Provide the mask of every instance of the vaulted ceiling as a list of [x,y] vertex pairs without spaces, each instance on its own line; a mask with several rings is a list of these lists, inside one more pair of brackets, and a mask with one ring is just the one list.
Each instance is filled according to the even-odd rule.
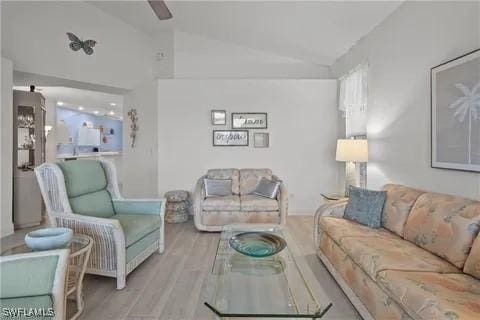
[[158,32],[168,30],[176,30],[195,34],[217,40],[225,41],[250,48],[315,63],[330,65],[397,8],[402,1],[165,1],[173,15],[173,19],[159,22],[146,1],[90,1],[89,3],[139,29],[153,36]]

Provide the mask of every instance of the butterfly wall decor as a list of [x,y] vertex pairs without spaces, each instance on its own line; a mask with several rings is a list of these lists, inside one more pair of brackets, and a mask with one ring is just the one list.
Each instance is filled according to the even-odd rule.
[[94,51],[93,48],[97,43],[95,40],[87,40],[83,41],[73,34],[73,33],[68,32],[66,33],[70,41],[69,47],[74,51],[77,51],[81,49],[88,55],[92,55]]

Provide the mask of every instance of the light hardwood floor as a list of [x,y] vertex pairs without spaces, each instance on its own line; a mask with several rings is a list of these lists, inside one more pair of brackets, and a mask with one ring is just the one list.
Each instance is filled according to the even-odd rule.
[[[154,254],[128,276],[126,288],[119,291],[115,289],[115,279],[91,275],[87,275],[84,282],[85,308],[80,320],[114,320],[118,319],[133,320],[182,320],[190,319],[194,320],[215,319],[211,311],[204,306],[207,281],[207,277],[213,261],[218,240],[218,233],[197,232],[191,220],[184,224],[166,224],[166,250],[162,255]],[[287,227],[298,245],[307,262],[325,291],[330,297],[334,306],[329,310],[324,319],[361,319],[353,307],[315,254],[313,243],[313,217],[293,216],[287,219]],[[16,239],[5,241],[10,245],[22,237],[15,234]],[[69,304],[69,314],[74,312],[74,304]]]

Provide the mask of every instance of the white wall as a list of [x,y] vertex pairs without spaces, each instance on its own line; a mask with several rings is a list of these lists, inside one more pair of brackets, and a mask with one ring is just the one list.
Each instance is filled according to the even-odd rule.
[[[158,137],[157,130],[158,124],[157,120],[158,108],[158,89],[157,82],[153,80],[149,80],[144,82],[128,94],[124,96],[123,111],[124,126],[123,135],[123,185],[123,195],[127,197],[136,197],[145,198],[158,196],[157,188],[158,182],[157,174],[158,162]],[[127,114],[131,108],[136,108],[139,120],[138,119],[139,130],[137,133],[135,147],[131,148],[130,127],[131,122]]]
[[[18,1],[8,2],[2,1],[2,23],[1,27],[2,37],[2,56],[12,60],[15,66],[14,70],[109,86],[131,89],[147,78],[151,78],[155,52],[153,44],[154,40],[146,35],[120,20],[109,15],[97,8],[82,1],[55,1],[51,2],[39,1]],[[69,41],[65,32],[71,32],[84,39],[93,39],[97,41],[94,54],[89,57],[82,52],[74,52],[68,47]]]
[[[229,168],[268,167],[286,183],[289,191],[291,213],[313,213],[320,203],[320,192],[337,191],[338,166],[334,158],[337,131],[336,80],[175,80],[158,80],[158,101],[159,105],[158,120],[158,185],[159,193],[178,188],[192,190],[198,178],[210,168]],[[212,147],[212,129],[231,129],[230,120],[231,112],[268,112],[268,129],[254,132],[270,132],[270,148],[264,149],[250,147]],[[211,109],[225,109],[229,120],[226,126],[211,126],[210,121],[210,113]],[[253,136],[251,129],[250,142]]]
[[176,31],[174,37],[175,67],[175,78],[197,78],[201,79],[214,78],[246,79],[259,78],[265,79],[268,78],[298,78],[307,79],[330,78],[330,69],[327,65],[322,65],[306,62],[301,60],[256,50],[224,41],[215,40],[193,34]]
[[0,66],[1,72],[1,83],[0,81],[1,93],[0,124],[1,124],[0,151],[0,238],[13,233],[12,212],[12,169],[13,135],[12,137],[13,129],[13,66],[11,61],[2,57]]
[[399,183],[434,191],[456,194],[473,198],[480,198],[480,174],[430,168],[430,68],[451,59],[480,47],[480,2],[405,2],[389,17],[364,38],[332,66],[332,72],[337,77],[343,75],[350,69],[363,62],[369,62],[368,135],[370,146],[370,161],[368,165],[368,187],[379,188],[387,182]]

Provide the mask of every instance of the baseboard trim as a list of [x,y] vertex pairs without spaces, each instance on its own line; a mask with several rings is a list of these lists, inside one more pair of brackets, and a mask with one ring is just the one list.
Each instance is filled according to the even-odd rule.
[[287,216],[311,216],[313,217],[315,213],[315,209],[314,211],[309,211],[305,212],[304,210],[304,212],[300,211],[292,212],[288,212]]

